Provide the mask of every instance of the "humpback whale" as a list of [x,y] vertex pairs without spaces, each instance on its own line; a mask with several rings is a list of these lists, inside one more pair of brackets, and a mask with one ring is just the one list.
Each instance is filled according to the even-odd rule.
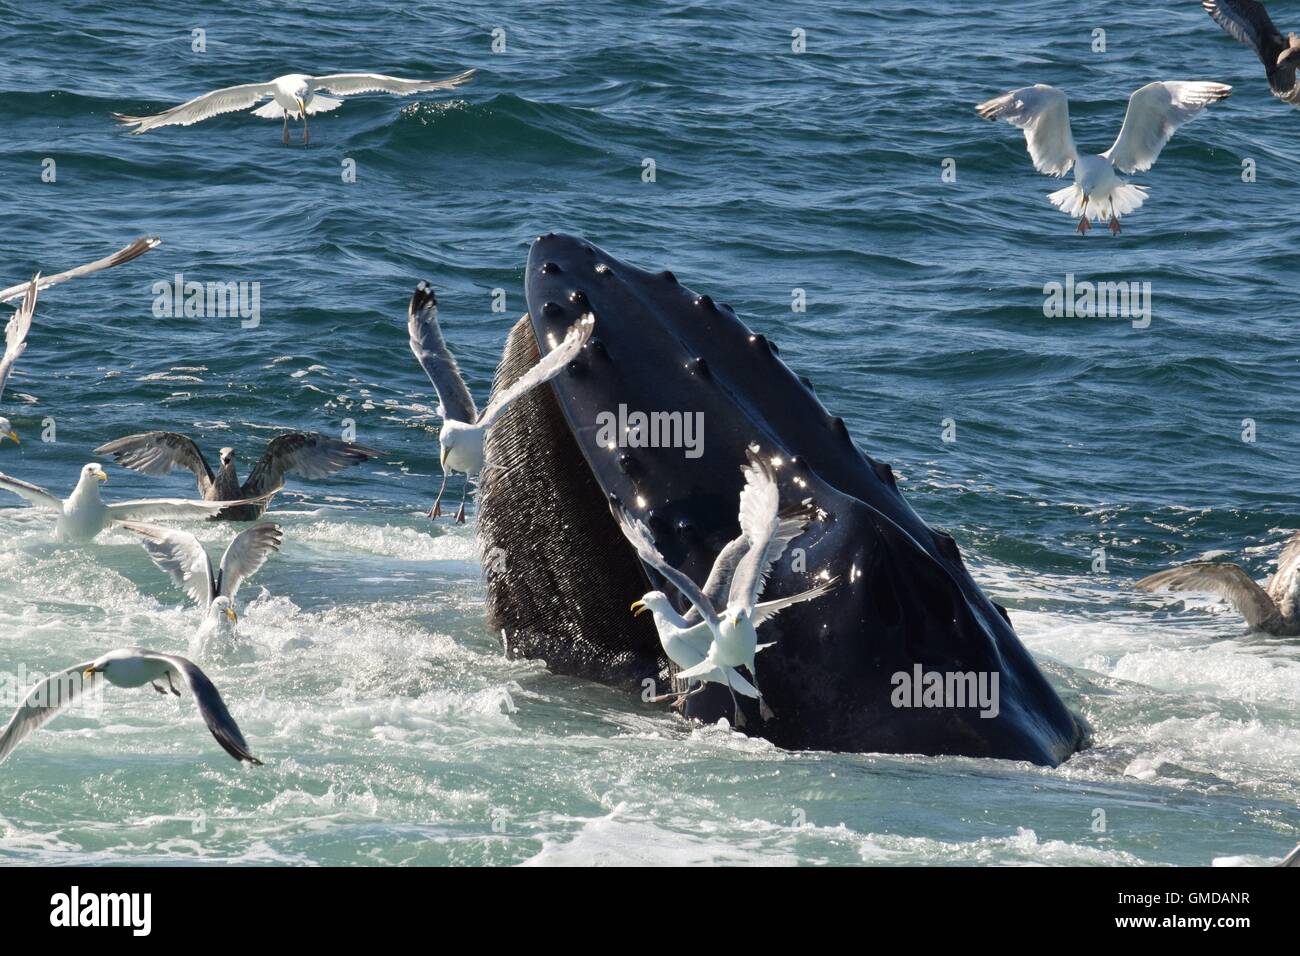
[[[818,515],[772,569],[763,595],[774,598],[803,592],[829,574],[841,582],[832,594],[790,607],[764,627],[763,692],[777,718],[759,721],[756,701],[741,699],[749,730],[784,748],[1008,758],[1055,766],[1085,744],[1086,726],[1065,705],[1015,634],[1005,610],[984,595],[966,568],[953,537],[926,524],[899,492],[892,469],[858,450],[844,421],[823,408],[810,383],[787,368],[775,343],[746,327],[731,308],[684,287],[670,271],[645,272],[572,235],[548,234],[533,242],[524,274],[528,313],[511,329],[494,384],[494,393],[508,388],[585,313],[598,319],[591,340],[559,376],[516,401],[486,435],[487,456],[500,466],[484,475],[477,530],[485,566],[489,620],[511,655],[545,660],[551,671],[638,689],[671,672],[652,622],[629,612],[629,603],[654,589],[675,593],[636,554],[618,526],[620,509],[645,523],[666,563],[702,583],[720,551],[740,533],[735,502],[744,482],[741,469],[753,447],[775,464],[782,500],[810,502]],[[732,714],[727,688],[713,683],[685,703],[686,716],[711,721]],[[997,689],[996,707],[944,694],[965,681]],[[703,428],[688,448],[657,440],[688,416]],[[927,692],[900,693],[901,681],[925,680]]]

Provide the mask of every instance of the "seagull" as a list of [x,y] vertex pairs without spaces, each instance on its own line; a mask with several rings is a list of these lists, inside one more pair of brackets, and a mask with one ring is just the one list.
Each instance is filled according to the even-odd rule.
[[1072,135],[1066,94],[1051,86],[1042,84],[1021,88],[977,105],[978,115],[993,122],[1001,118],[1024,130],[1030,156],[1038,172],[1061,178],[1073,167],[1075,184],[1047,195],[1050,202],[1061,211],[1080,218],[1077,231],[1086,235],[1090,220],[1103,221],[1108,216],[1112,235],[1121,233],[1119,217],[1137,210],[1147,198],[1147,187],[1130,184],[1116,175],[1116,171],[1128,174],[1149,170],[1176,129],[1201,113],[1205,107],[1230,96],[1232,87],[1218,83],[1195,81],[1163,81],[1148,84],[1133,92],[1119,137],[1106,152],[1096,155],[1078,153]]
[[[57,513],[56,538],[61,541],[76,544],[88,543],[104,530],[115,523],[150,518],[181,518],[212,515],[222,510],[222,503],[174,499],[141,499],[109,504],[101,500],[98,484],[109,479],[99,464],[91,463],[83,467],[77,485],[67,499],[62,501],[43,488],[0,473],[0,490],[7,490],[29,501],[33,506]],[[255,504],[249,501],[238,504]]]
[[[39,278],[38,291],[42,291],[73,278],[83,276],[129,262],[161,244],[161,239],[155,236],[151,236],[138,239],[109,256],[74,268],[64,272]],[[29,286],[29,282],[24,282],[0,291],[0,302],[9,302],[25,295]]]
[[[678,615],[663,592],[653,590],[631,605],[634,615],[650,610],[666,655],[681,668],[678,679],[725,684],[731,692],[737,728],[746,725],[734,692],[760,699],[760,714],[767,720],[773,716],[757,686],[755,654],[772,644],[758,644],[756,628],[786,607],[821,596],[836,585],[833,578],[790,597],[757,603],[771,569],[791,541],[800,536],[815,513],[810,500],[784,512],[779,512],[779,492],[773,465],[750,449],[748,465],[741,467],[746,481],[739,498],[741,535],[727,544],[719,554],[702,591],[685,573],[669,565],[655,545],[646,525],[619,507],[615,513],[626,538],[640,557],[671,583],[692,605],[686,616]],[[733,668],[745,665],[754,681],[746,682]]]
[[302,119],[304,124],[302,143],[310,141],[306,116],[337,109],[343,100],[316,94],[322,90],[342,96],[371,92],[384,92],[403,96],[460,86],[471,79],[475,71],[469,70],[443,80],[412,80],[372,73],[343,73],[315,76],[294,73],[278,77],[269,82],[244,84],[215,90],[158,114],[147,116],[112,115],[124,126],[133,127],[132,134],[138,135],[156,127],[171,125],[187,126],[221,114],[245,109],[270,97],[272,101],[253,111],[253,115],[270,119],[283,118],[283,144],[290,144],[288,119]]
[[[4,390],[15,363],[27,348],[26,339],[30,329],[37,299],[39,280],[39,273],[31,281],[21,304],[8,321],[5,332],[5,346],[3,354],[0,358],[0,398],[3,398]],[[16,444],[20,444],[20,439],[8,418],[0,415],[0,443],[6,438],[10,439]]]
[[1212,18],[1233,38],[1253,48],[1263,63],[1272,93],[1282,100],[1295,106],[1300,106],[1300,85],[1297,81],[1297,66],[1300,62],[1300,40],[1294,32],[1284,38],[1273,24],[1263,4],[1250,0],[1202,0],[1202,5]]
[[592,333],[595,319],[589,312],[569,328],[563,340],[557,345],[552,341],[550,351],[511,385],[500,390],[480,414],[438,326],[436,294],[427,281],[420,281],[409,303],[408,324],[410,347],[436,390],[440,403],[438,411],[444,420],[439,436],[443,482],[428,517],[435,518],[441,515],[441,501],[450,471],[466,473],[467,481],[456,517],[457,522],[464,522],[468,479],[493,465],[485,464],[484,441],[486,432],[511,403],[532,389],[556,377],[580,352]]
[[1225,598],[1246,620],[1251,629],[1277,636],[1300,636],[1300,531],[1288,540],[1279,557],[1277,569],[1263,587],[1257,584],[1243,568],[1236,564],[1201,561],[1190,562],[1146,577],[1135,583],[1137,587],[1150,591],[1163,589],[1216,594]]
[[133,688],[150,684],[158,693],[180,695],[174,684],[183,680],[193,695],[206,725],[221,747],[236,760],[258,765],[263,763],[252,755],[244,738],[213,683],[199,667],[184,657],[160,653],[138,647],[128,647],[111,651],[94,660],[54,674],[33,686],[0,736],[0,764],[4,761],[23,739],[74,703],[81,694],[91,689],[99,674],[115,686]]
[[239,619],[233,607],[233,600],[242,583],[253,576],[280,547],[284,535],[275,524],[262,524],[245,530],[235,537],[226,550],[216,570],[205,549],[193,534],[136,522],[122,522],[121,527],[140,536],[144,548],[156,566],[205,611],[205,620],[191,643],[190,652],[195,657],[206,657],[212,651],[228,651],[237,644],[235,629]]
[[219,450],[220,469],[214,473],[194,441],[186,436],[172,432],[154,431],[129,436],[103,445],[95,450],[96,455],[112,455],[120,466],[151,476],[167,475],[177,466],[188,468],[195,476],[199,492],[207,502],[237,502],[215,515],[214,520],[253,521],[264,514],[271,497],[283,487],[285,477],[292,474],[311,479],[320,479],[384,453],[375,449],[313,433],[293,432],[280,435],[269,442],[265,452],[241,486],[237,475],[234,449],[227,447]]

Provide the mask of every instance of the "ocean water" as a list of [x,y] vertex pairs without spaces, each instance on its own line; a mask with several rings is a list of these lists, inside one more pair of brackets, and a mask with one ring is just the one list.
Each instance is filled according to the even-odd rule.
[[[1196,864],[1269,862],[1300,840],[1300,654],[1295,643],[1252,636],[1224,605],[1136,593],[1134,579],[1182,559],[1232,556],[1261,578],[1300,519],[1295,473],[1300,385],[1293,286],[1297,113],[1269,96],[1258,62],[1190,2],[1151,0],[1118,6],[1059,0],[1004,5],[727,2],[368,3],[116,4],[0,0],[7,41],[0,69],[1,286],[102,255],[140,234],[161,234],[164,245],[131,265],[48,291],[3,406],[26,440],[0,446],[0,471],[64,492],[100,441],[162,427],[239,449],[245,474],[265,439],[284,427],[339,432],[348,418],[385,457],[322,482],[292,482],[276,508],[287,542],[239,598],[257,659],[209,667],[264,768],[235,765],[205,733],[191,701],[110,689],[100,713],[62,715],[0,765],[0,861],[8,863],[412,863]],[[1056,769],[956,758],[785,752],[720,726],[689,725],[623,691],[549,673],[542,663],[506,660],[488,626],[473,529],[423,517],[438,483],[436,399],[405,346],[404,304],[417,278],[436,284],[445,331],[480,401],[522,300],[522,270],[531,236],[566,230],[732,304],[847,422],[861,448],[893,464],[914,507],[956,537],[974,571],[1068,700],[1095,728],[1095,746]],[[53,546],[48,521],[9,495],[0,500],[0,672],[45,673],[130,643],[183,653],[199,619],[123,532],[78,552]],[[1025,83],[1048,82],[1069,92],[1076,140],[1096,152],[1111,144],[1131,90],[1154,79],[1230,82],[1235,95],[1177,133],[1143,182],[1151,196],[1116,238],[1099,229],[1082,239],[1044,197],[1060,184],[1034,173],[1017,130],[977,119],[973,104]],[[474,66],[477,79],[451,94],[358,97],[312,123],[312,144],[281,146],[279,124],[242,114],[128,137],[109,114],[155,112],[210,89],[294,71],[446,76]],[[260,282],[260,321],[155,316],[153,286],[180,273],[188,280]],[[1150,283],[1151,323],[1044,315],[1045,284],[1075,280]],[[188,475],[149,480],[110,465],[109,497],[189,494]],[[229,529],[192,524],[214,551]]]

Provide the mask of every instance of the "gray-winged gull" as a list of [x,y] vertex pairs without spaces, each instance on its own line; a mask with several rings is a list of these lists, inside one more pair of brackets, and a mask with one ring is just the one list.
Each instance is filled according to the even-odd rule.
[[317,76],[290,74],[278,77],[269,82],[244,84],[215,90],[158,114],[143,116],[113,115],[117,120],[137,135],[154,128],[169,125],[189,125],[226,113],[246,109],[268,98],[272,101],[253,111],[253,115],[270,119],[283,118],[283,143],[289,144],[289,118],[304,120],[303,143],[310,141],[306,117],[335,109],[342,105],[342,100],[317,94],[322,90],[341,96],[372,92],[383,92],[403,96],[455,87],[470,81],[475,71],[469,70],[454,76],[439,80],[413,80],[372,73],[342,73]]
[[242,583],[252,577],[279,548],[284,538],[280,528],[273,524],[263,524],[244,530],[232,540],[216,569],[199,539],[188,532],[135,522],[122,522],[121,527],[139,535],[144,548],[156,566],[163,572],[204,611],[204,621],[191,642],[191,656],[206,657],[213,653],[229,653],[237,643],[236,626],[239,621],[232,602]]
[[[779,505],[779,491],[772,463],[750,451],[748,464],[742,467],[746,482],[739,499],[740,535],[721,549],[702,591],[685,573],[671,566],[658,550],[646,525],[620,508],[614,509],[622,530],[642,560],[653,567],[681,593],[692,606],[686,616],[679,615],[663,592],[651,591],[631,606],[635,613],[651,610],[665,654],[681,668],[677,678],[725,684],[732,693],[737,727],[744,727],[744,719],[735,700],[735,691],[760,699],[760,710],[765,719],[773,716],[759,690],[754,663],[757,652],[770,645],[758,645],[756,628],[790,605],[822,596],[836,584],[832,578],[793,596],[759,603],[759,599],[773,564],[781,557],[789,543],[801,535],[815,513],[809,501],[782,512]],[[745,683],[734,668],[744,665],[748,669],[754,684]]]
[[37,684],[29,691],[0,736],[0,762],[4,761],[22,740],[70,706],[91,688],[98,674],[117,687],[132,688],[150,685],[160,693],[180,694],[175,685],[178,680],[187,685],[210,732],[225,751],[237,760],[261,765],[261,761],[252,755],[242,734],[213,683],[199,667],[184,657],[160,653],[138,647],[129,647],[111,651],[93,660],[54,674]]
[[383,454],[380,450],[314,433],[292,432],[275,437],[242,485],[237,475],[234,449],[227,447],[219,450],[220,469],[214,473],[196,443],[188,437],[177,433],[155,431],[131,435],[95,448],[95,455],[112,455],[119,465],[150,476],[167,475],[177,466],[186,468],[194,474],[199,492],[207,502],[254,502],[233,505],[216,515],[216,520],[245,521],[256,520],[265,512],[270,498],[282,488],[285,478],[291,475],[318,480]]
[[554,378],[579,354],[591,335],[595,318],[587,313],[569,328],[563,340],[558,343],[551,342],[552,349],[509,387],[502,389],[480,414],[438,326],[436,295],[428,282],[420,281],[408,305],[408,327],[410,347],[437,392],[440,404],[439,413],[444,420],[439,436],[443,481],[429,517],[441,516],[441,502],[449,473],[454,471],[466,474],[467,482],[456,517],[457,522],[464,522],[468,478],[480,473],[485,466],[484,443],[486,430],[503,414],[509,405],[532,389]]
[[1120,134],[1109,149],[1098,155],[1078,153],[1073,139],[1066,94],[1051,86],[1042,84],[1018,89],[977,105],[979,115],[991,121],[1003,119],[1024,131],[1030,157],[1038,172],[1061,178],[1073,167],[1075,184],[1047,195],[1050,202],[1061,211],[1080,218],[1078,232],[1086,234],[1090,220],[1104,221],[1108,218],[1113,235],[1121,231],[1119,218],[1140,208],[1147,195],[1147,187],[1132,184],[1116,176],[1116,171],[1128,174],[1149,170],[1176,129],[1201,113],[1205,107],[1230,95],[1232,87],[1218,83],[1194,81],[1167,81],[1150,83],[1133,92]]

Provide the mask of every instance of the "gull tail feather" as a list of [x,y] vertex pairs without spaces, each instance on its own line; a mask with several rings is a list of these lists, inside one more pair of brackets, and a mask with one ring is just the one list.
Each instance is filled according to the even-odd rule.
[[1146,187],[1123,183],[1118,185],[1108,193],[1090,195],[1085,203],[1082,188],[1074,184],[1049,194],[1047,198],[1056,208],[1073,217],[1086,217],[1090,220],[1107,221],[1112,214],[1119,218],[1134,211],[1142,205],[1147,197]]

